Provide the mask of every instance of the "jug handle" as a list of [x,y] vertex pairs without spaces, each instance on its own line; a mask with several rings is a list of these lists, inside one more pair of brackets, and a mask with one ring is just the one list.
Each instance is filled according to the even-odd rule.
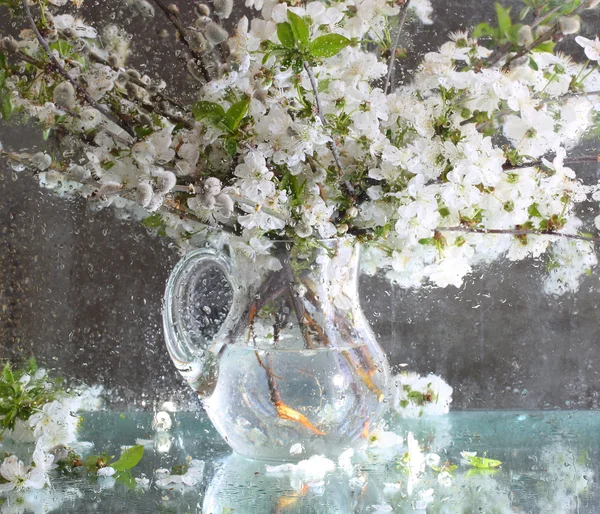
[[226,346],[225,334],[228,320],[232,313],[231,309],[215,336],[209,340],[204,337],[190,319],[185,320],[190,289],[195,285],[194,277],[198,277],[204,269],[212,265],[223,273],[233,291],[233,307],[235,303],[235,298],[239,293],[239,288],[233,272],[233,264],[231,258],[223,251],[202,248],[190,251],[177,263],[168,280],[163,301],[163,326],[167,348],[171,358],[179,372],[202,399],[213,393],[217,381],[220,356]]

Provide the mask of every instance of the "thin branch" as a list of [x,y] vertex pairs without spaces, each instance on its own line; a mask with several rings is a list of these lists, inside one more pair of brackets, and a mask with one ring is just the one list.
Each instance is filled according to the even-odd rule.
[[22,0],[21,3],[31,27],[34,32],[39,43],[49,58],[53,66],[67,81],[71,83],[84,98],[86,102],[101,113],[108,119],[114,123],[130,135],[135,138],[135,134],[126,121],[115,117],[111,111],[99,104],[88,94],[87,90],[71,77],[55,57],[47,42],[41,34],[36,24],[32,14],[27,0]]
[[187,47],[189,51],[196,60],[205,81],[209,82],[212,78],[205,65],[201,53],[199,53],[193,49],[185,33],[185,30],[178,15],[174,14],[165,3],[163,0],[153,0],[156,5],[161,9],[179,33],[182,42]]
[[504,57],[508,54],[512,46],[512,43],[508,42],[498,48],[491,54],[487,60],[487,66],[493,66]]
[[554,98],[547,99],[542,101],[542,105],[552,103],[559,102],[565,99],[574,98],[579,98],[583,97],[596,96],[600,95],[600,89],[595,91],[585,92],[573,92],[564,94]]
[[441,232],[454,232],[473,233],[497,235],[502,234],[517,236],[530,235],[556,237],[560,237],[568,239],[579,240],[593,243],[600,246],[600,238],[588,236],[584,236],[577,234],[571,234],[547,230],[504,229],[492,229],[458,226],[456,227],[440,227],[436,228],[436,231]]
[[166,200],[161,207],[172,214],[178,215],[182,219],[187,219],[202,224],[207,230],[228,232],[226,233],[236,234],[234,228],[227,225],[221,224],[218,226],[214,226],[209,224],[204,220],[196,215],[188,209],[170,200]]
[[[192,185],[191,184],[187,186],[178,185],[173,188],[172,192],[186,193],[192,195],[196,195],[201,189],[201,187]],[[240,195],[231,193],[224,193],[239,204],[245,205],[253,208],[257,208],[257,203]],[[261,206],[259,210],[284,222],[288,221],[281,213],[273,209],[267,207]]]
[[[323,126],[327,127],[327,122],[323,113],[318,92],[318,85],[313,72],[308,62],[304,61],[304,68],[308,75],[310,81],[317,110],[317,114]],[[336,145],[336,142],[331,134],[332,141],[329,146],[331,150],[340,175],[343,174],[343,170],[340,155]]]
[[552,15],[561,10],[564,6],[565,5],[559,5],[554,8],[547,13],[547,14],[543,16],[539,16],[535,19],[531,25],[532,30],[549,19]]
[[[563,164],[566,165],[576,164],[593,163],[600,163],[600,155],[590,155],[586,156],[576,157],[564,159]],[[517,165],[510,165],[502,169],[506,172],[527,168],[534,167],[545,167],[543,162],[540,158],[540,160],[522,163]]]
[[[189,112],[189,109],[176,100],[167,95],[166,95],[159,91],[150,91],[147,84],[133,76],[128,76],[127,80],[147,91],[151,95],[156,96],[185,112]],[[106,60],[94,52],[90,50],[89,55],[91,59],[98,63],[109,67],[116,72],[123,72],[120,68],[113,66]]]
[[162,110],[157,108],[152,104],[143,103],[142,106],[148,110],[166,118],[175,123],[184,125],[187,129],[193,129],[195,126],[194,122],[189,119],[185,117]]
[[[553,38],[557,34],[561,33],[560,23],[556,22],[551,28],[541,35],[529,45],[527,45],[514,55],[509,58],[503,66],[503,69],[508,69],[512,62],[528,54],[539,45]],[[587,2],[583,2],[580,6],[571,12],[568,16],[573,16],[577,15],[585,9],[587,5]]]
[[393,72],[395,64],[396,56],[396,52],[399,44],[400,38],[407,15],[408,11],[408,7],[410,3],[410,0],[406,0],[404,4],[401,8],[399,15],[399,21],[397,33],[391,50],[391,54],[388,66],[388,71],[385,82],[383,90],[384,94],[387,94],[388,89],[391,84],[391,79]]

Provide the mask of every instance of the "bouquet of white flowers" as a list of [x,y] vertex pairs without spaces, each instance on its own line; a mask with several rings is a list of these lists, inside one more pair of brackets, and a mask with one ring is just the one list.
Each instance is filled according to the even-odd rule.
[[[600,199],[597,185],[583,185],[571,165],[598,161],[598,156],[569,157],[567,153],[586,134],[598,130],[600,118],[600,41],[574,35],[580,31],[579,14],[598,5],[598,0],[528,0],[518,15],[496,3],[498,25],[480,24],[471,32],[454,32],[438,52],[427,53],[411,81],[400,85],[395,77],[404,21],[412,13],[429,24],[432,10],[428,0],[348,0],[321,2],[246,1],[246,6],[260,11],[252,20],[242,16],[231,36],[221,22],[232,14],[232,0],[195,5],[196,19],[185,24],[176,5],[136,0],[130,2],[138,16],[155,16],[155,5],[170,19],[189,55],[186,72],[202,84],[197,102],[184,106],[164,84],[128,67],[128,38],[117,26],[95,27],[62,10],[66,0],[3,0],[16,13],[23,11],[29,23],[17,39],[4,37],[0,57],[0,109],[5,120],[12,115],[36,119],[46,136],[58,137],[61,152],[32,154],[2,149],[14,170],[33,169],[42,185],[64,195],[82,195],[99,208],[112,205],[125,216],[134,217],[185,245],[215,229],[225,232],[254,259],[268,253],[272,240],[291,240],[310,244],[346,234],[366,244],[366,271],[386,270],[390,278],[404,286],[417,286],[427,280],[438,286],[460,285],[473,266],[505,256],[512,261],[549,253],[549,292],[576,290],[580,276],[596,264],[593,236],[583,234],[575,209],[582,201]],[[589,60],[583,65],[553,48],[564,37],[575,37]]]

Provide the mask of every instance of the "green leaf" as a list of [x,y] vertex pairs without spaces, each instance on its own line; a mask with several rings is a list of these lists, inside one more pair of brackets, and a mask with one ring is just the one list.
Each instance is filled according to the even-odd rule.
[[538,52],[542,52],[553,53],[554,51],[555,43],[552,41],[547,41],[537,45],[533,50],[533,51]]
[[277,31],[278,37],[280,41],[283,46],[291,49],[295,47],[295,36],[290,23],[285,22],[277,25]]
[[0,53],[0,68],[3,69],[7,68],[7,58],[5,54],[1,52]]
[[238,146],[237,140],[233,138],[229,138],[226,142],[226,149],[228,153],[231,157],[233,157],[237,154]]
[[218,104],[211,102],[203,101],[195,103],[192,109],[195,120],[200,121],[206,119],[216,120],[217,121],[222,120],[225,116],[225,112],[223,108]]
[[290,25],[296,42],[296,46],[303,49],[308,47],[309,43],[310,35],[310,27],[308,23],[305,19],[301,17],[289,10],[287,12]]
[[61,39],[49,45],[52,50],[57,50],[61,57],[70,57],[73,53],[73,47],[67,42]]
[[250,100],[247,96],[244,99],[231,105],[227,112],[225,114],[223,120],[224,124],[232,131],[235,131],[239,126],[241,122],[246,115],[250,104]]
[[125,471],[131,469],[137,465],[143,457],[144,451],[144,445],[137,445],[123,451],[120,458],[115,462],[110,464],[111,467],[117,471]]
[[468,455],[464,452],[460,454],[467,460],[469,464],[475,468],[480,469],[491,469],[498,468],[502,463],[501,461],[487,458]]
[[4,382],[10,384],[14,383],[14,376],[11,367],[10,362],[6,362],[6,363],[3,369],[2,375]]
[[465,475],[466,478],[477,476],[477,477],[494,475],[500,471],[499,469],[490,468],[486,469],[472,468],[468,470],[468,471]]
[[14,107],[11,100],[9,96],[4,94],[0,96],[0,114],[2,115],[2,119],[8,120],[14,111]]
[[331,82],[331,79],[322,79],[324,80],[319,80],[318,85],[318,92],[326,92]]
[[91,455],[87,457],[86,458],[83,463],[84,466],[89,472],[93,472],[97,470],[97,464],[98,460],[102,457],[99,455]]
[[0,88],[1,90],[4,86],[6,81],[6,77],[7,75],[6,70],[2,69],[1,71],[0,69]]
[[334,56],[351,43],[351,40],[340,34],[331,33],[318,37],[311,42],[309,51],[312,56],[317,57],[326,58]]
[[523,25],[521,24],[517,24],[510,27],[510,28],[505,31],[505,35],[509,42],[516,46],[520,45],[519,44],[518,39],[518,33],[520,29],[521,29]]
[[156,229],[164,227],[165,223],[162,217],[159,213],[154,213],[147,217],[142,220],[142,225],[148,228]]
[[38,371],[38,366],[35,358],[33,357],[32,357],[28,359],[27,364],[27,369],[28,373],[33,374]]
[[530,58],[529,61],[529,65],[534,71],[538,71],[539,69],[539,68],[536,62],[533,58]]
[[519,15],[519,20],[521,20],[521,21],[525,19],[529,13],[531,9],[531,6],[525,6],[521,11]]
[[137,126],[133,129],[138,138],[142,138],[146,137],[150,135],[154,132],[154,128],[153,127],[149,125],[144,125],[146,126]]
[[0,382],[0,399],[8,399],[8,398],[13,396],[14,394],[14,390],[12,386],[6,383],[2,382]]
[[488,23],[480,23],[474,28],[473,33],[473,38],[478,38],[488,36],[492,37],[495,36],[496,32]]
[[116,482],[123,485],[129,489],[136,489],[137,484],[132,474],[128,471],[117,473],[116,478]]
[[502,34],[504,34],[509,30],[512,25],[512,21],[510,15],[510,8],[505,8],[500,4],[496,1],[495,7],[498,19],[499,28]]

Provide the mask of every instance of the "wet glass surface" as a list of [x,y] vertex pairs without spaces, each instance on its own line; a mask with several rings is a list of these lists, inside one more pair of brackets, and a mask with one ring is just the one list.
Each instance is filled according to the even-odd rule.
[[[407,493],[412,481],[401,463],[406,452],[406,443],[390,448],[372,447],[366,452],[357,451],[353,457],[354,469],[349,473],[338,465],[332,472],[322,473],[323,465],[307,472],[266,472],[271,463],[248,460],[232,454],[203,414],[187,412],[161,413],[162,429],[171,424],[169,431],[156,431],[156,420],[151,413],[127,413],[103,412],[87,413],[80,431],[80,441],[94,441],[95,447],[86,449],[87,455],[101,450],[118,456],[121,446],[146,440],[144,458],[131,474],[151,479],[145,490],[128,487],[109,478],[60,477],[53,481],[53,488],[24,494],[19,502],[10,495],[0,507],[0,512],[32,512],[73,513],[102,512],[235,514],[293,513],[348,513],[392,512],[453,513],[594,514],[600,501],[600,490],[597,481],[600,471],[600,414],[593,412],[467,411],[421,420],[391,420],[388,429],[405,438],[410,430],[426,453],[433,452],[440,456],[440,462],[459,465],[452,473],[451,485],[443,485],[431,469],[412,482],[412,494]],[[155,470],[185,465],[189,457],[203,461],[202,479],[194,486],[157,488]],[[499,469],[476,469],[462,462],[461,451],[468,451],[502,461]]]

